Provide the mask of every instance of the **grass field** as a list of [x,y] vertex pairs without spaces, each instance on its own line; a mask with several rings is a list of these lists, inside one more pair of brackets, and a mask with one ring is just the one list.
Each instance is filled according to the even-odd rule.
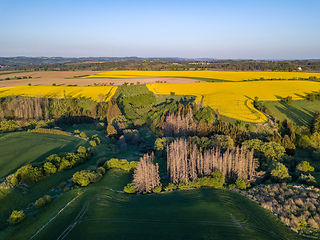
[[[27,221],[32,221],[32,227],[25,221],[19,226],[25,230],[20,232],[16,227],[15,235],[5,234],[2,239],[18,239],[22,237],[29,239],[134,239],[293,239],[303,239],[283,225],[273,216],[254,203],[237,193],[225,190],[202,189],[147,195],[129,195],[121,192],[122,188],[131,178],[131,174],[120,170],[113,169],[107,172],[102,180],[85,188],[72,190],[59,199],[60,209],[54,202],[50,205],[36,217],[32,217]],[[62,209],[61,213],[55,215]]]
[[287,104],[280,102],[270,101],[272,102],[265,102],[264,105],[271,110],[273,116],[281,121],[285,119],[290,119],[298,125],[301,126],[310,126],[313,117],[315,112],[320,112],[320,101],[295,101],[289,104]]
[[111,72],[106,72],[98,73],[93,75],[82,77],[85,78],[115,78],[113,79],[122,78],[184,78],[196,78],[206,80],[214,80],[237,81],[248,80],[264,78],[265,79],[290,79],[295,78],[306,79],[311,76],[315,76],[320,79],[320,73],[294,72],[276,72],[254,71],[247,72],[241,71],[181,71],[109,71]]
[[112,86],[96,86],[86,87],[64,86],[23,86],[19,87],[6,87],[0,88],[0,97],[4,97],[14,95],[24,96],[29,97],[33,97],[38,96],[52,98],[85,98],[96,101],[100,101],[99,94],[103,94],[105,98],[104,101],[108,101],[114,94],[117,88],[118,87]]
[[55,153],[71,151],[77,148],[77,147],[86,143],[87,142],[77,137],[48,134],[35,133],[21,132],[15,132],[13,133],[8,133],[0,134],[0,150],[1,154],[0,163],[0,178],[1,178],[13,172],[17,169],[27,164],[34,162],[40,161],[44,161],[45,157]]
[[262,101],[276,101],[291,94],[294,100],[302,99],[302,97],[305,93],[320,89],[320,85],[318,82],[306,81],[253,81],[251,82],[234,82],[194,83],[186,83],[182,84],[178,83],[157,83],[147,84],[148,89],[156,94],[169,94],[173,92],[177,95],[193,95],[197,96],[197,100],[201,100],[203,97],[204,104],[218,110],[220,114],[229,117],[249,122],[264,122],[268,119],[264,115],[253,107],[253,99],[257,96]]

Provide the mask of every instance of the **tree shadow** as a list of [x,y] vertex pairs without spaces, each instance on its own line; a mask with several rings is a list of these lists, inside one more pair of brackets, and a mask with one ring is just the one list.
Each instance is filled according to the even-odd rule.
[[314,113],[308,110],[304,109],[306,111],[303,111],[297,108],[285,103],[279,102],[282,105],[280,106],[275,106],[277,109],[278,110],[285,115],[294,122],[298,125],[303,126],[310,126],[312,118]]

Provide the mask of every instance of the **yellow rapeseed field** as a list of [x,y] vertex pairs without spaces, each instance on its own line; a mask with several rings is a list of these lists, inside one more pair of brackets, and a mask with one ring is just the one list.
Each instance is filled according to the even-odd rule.
[[20,87],[6,87],[0,88],[0,97],[4,97],[13,95],[17,95],[29,97],[33,97],[37,96],[53,98],[79,98],[84,97],[96,101],[100,101],[101,94],[108,98],[103,101],[109,101],[116,91],[117,87],[113,86],[92,86],[88,87],[68,86],[22,86]]
[[250,72],[246,71],[111,71],[107,72],[98,73],[94,75],[83,77],[84,78],[129,78],[164,78],[168,77],[173,78],[186,78],[209,79],[214,79],[230,81],[237,81],[257,79],[263,78],[266,79],[298,79],[296,78],[302,79],[302,78],[306,79],[311,76],[315,76],[320,79],[320,73],[294,72],[276,72],[254,71]]
[[237,119],[250,122],[264,122],[268,120],[264,115],[253,107],[253,100],[256,96],[263,101],[277,101],[281,97],[292,96],[294,100],[302,99],[301,95],[311,91],[320,90],[320,82],[304,81],[275,81],[263,81],[241,82],[220,82],[180,83],[157,83],[147,84],[148,89],[156,94],[169,94],[173,92],[177,95],[192,95],[197,96],[197,100],[201,100],[203,97],[204,104],[218,110],[220,114]]

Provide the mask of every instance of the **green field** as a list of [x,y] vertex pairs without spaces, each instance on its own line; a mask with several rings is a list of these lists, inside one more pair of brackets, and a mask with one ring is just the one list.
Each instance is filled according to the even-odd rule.
[[237,193],[228,190],[200,189],[145,195],[129,195],[122,192],[123,186],[131,180],[131,174],[123,171],[114,169],[108,171],[102,180],[85,188],[74,189],[54,201],[35,216],[30,216],[18,226],[9,227],[1,239],[111,239],[304,239],[283,225],[280,221],[256,204]]
[[320,101],[306,101],[300,100],[302,101],[295,101],[289,104],[285,104],[285,103],[279,101],[275,101],[265,102],[264,105],[271,110],[273,116],[281,121],[285,119],[290,119],[295,123],[300,126],[310,126],[313,116],[315,112],[320,111]]
[[0,163],[0,178],[12,173],[19,168],[30,163],[41,161],[44,161],[45,157],[55,153],[65,152],[72,151],[79,146],[84,144],[86,142],[84,140],[70,136],[66,136],[50,134],[33,133],[23,132],[16,132],[10,133],[0,134],[0,150],[1,154]]

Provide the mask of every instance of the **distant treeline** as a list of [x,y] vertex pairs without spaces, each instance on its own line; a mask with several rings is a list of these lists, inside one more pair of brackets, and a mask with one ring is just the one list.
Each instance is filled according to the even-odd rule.
[[305,60],[283,61],[267,61],[245,60],[203,60],[165,59],[149,59],[130,57],[132,58],[0,58],[0,69],[7,70],[49,71],[68,71],[91,70],[95,71],[118,70],[191,70],[222,70],[245,71],[320,71],[320,60]]

